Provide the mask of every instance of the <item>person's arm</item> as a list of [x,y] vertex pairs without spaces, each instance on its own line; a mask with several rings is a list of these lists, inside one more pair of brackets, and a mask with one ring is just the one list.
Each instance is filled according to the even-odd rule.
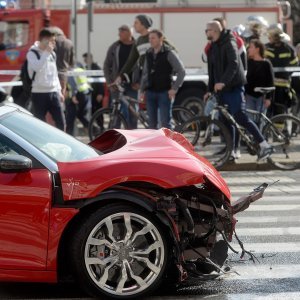
[[68,77],[68,85],[69,85],[72,96],[72,97],[76,96],[77,92],[77,85],[74,77],[73,76],[69,76],[71,77]]
[[50,52],[46,51],[43,52],[40,58],[40,60],[37,56],[33,51],[28,51],[27,55],[26,56],[28,63],[28,67],[34,71],[35,72],[37,72],[41,70],[46,63],[48,58],[51,54]]
[[147,87],[149,79],[148,72],[148,68],[147,57],[144,62],[143,68],[142,71],[140,86],[140,89],[142,93],[144,93]]
[[73,45],[71,45],[70,54],[70,56],[69,67],[72,68],[75,66],[75,54]]
[[116,79],[112,77],[112,73],[113,59],[113,53],[114,45],[112,45],[108,50],[106,56],[103,66],[104,77],[105,77],[107,85],[111,84],[111,83]]
[[221,76],[220,83],[222,83],[226,86],[232,81],[239,68],[239,62],[238,64],[239,56],[237,46],[235,40],[232,39],[227,45],[226,49],[224,49],[225,54],[227,58],[227,65],[225,71]]
[[[274,85],[274,74],[271,62],[269,60],[265,60],[265,73],[264,71],[265,79],[265,85],[263,86],[269,87],[273,87]],[[269,107],[271,104],[274,92],[271,92],[266,94],[266,98],[264,100],[265,107]]]
[[168,56],[167,57],[170,64],[173,70],[173,74],[174,72],[176,74],[176,78],[175,82],[173,82],[171,89],[176,91],[177,92],[180,87],[183,83],[185,75],[185,69],[183,64],[179,57],[175,52],[175,51],[172,50],[168,52]]
[[291,66],[297,66],[299,61],[298,62],[298,58],[294,49],[295,48],[290,47],[291,53],[291,58],[289,64]]

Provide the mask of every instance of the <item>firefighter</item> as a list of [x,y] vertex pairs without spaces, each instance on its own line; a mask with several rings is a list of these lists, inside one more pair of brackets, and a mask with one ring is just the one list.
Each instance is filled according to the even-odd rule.
[[[284,34],[282,28],[280,24],[273,24],[268,29],[268,35],[269,41],[266,45],[265,57],[271,61],[273,67],[289,67],[298,65],[298,59],[294,50],[288,43],[288,39],[286,34]],[[274,101],[273,101],[269,111],[270,114],[275,115],[284,113],[288,113],[293,104],[293,93],[291,87],[291,73],[286,71],[280,72],[274,72],[275,79],[274,80],[275,90]]]
[[[87,134],[88,130],[89,119],[91,107],[91,88],[88,82],[87,76],[83,75],[77,75],[68,77],[68,82],[67,86],[68,96],[66,102],[66,121],[67,125],[66,130],[68,134],[74,135],[74,127],[76,116],[83,125],[85,134]],[[72,71],[79,72],[84,72],[85,70],[79,63],[76,68]]]
[[260,40],[261,38],[265,33],[269,25],[265,18],[261,16],[252,15],[247,18],[245,29],[242,31],[241,36],[244,40],[247,49],[249,44],[252,39],[256,39]]

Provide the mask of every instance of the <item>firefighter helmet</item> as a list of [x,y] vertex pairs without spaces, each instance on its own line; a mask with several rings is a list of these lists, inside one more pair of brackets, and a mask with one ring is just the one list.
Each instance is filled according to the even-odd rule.
[[280,42],[278,41],[286,42],[290,42],[291,40],[290,36],[288,34],[284,33],[282,26],[280,23],[276,23],[270,25],[267,30],[268,36],[271,37],[274,42]]
[[260,16],[252,15],[247,18],[246,24],[246,28],[243,33],[242,36],[247,39],[248,38],[252,37],[257,38],[259,39],[265,32],[268,27],[268,23],[264,17]]

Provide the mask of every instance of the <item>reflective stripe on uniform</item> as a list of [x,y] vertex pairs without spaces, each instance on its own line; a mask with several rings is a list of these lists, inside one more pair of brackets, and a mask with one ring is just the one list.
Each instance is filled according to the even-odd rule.
[[274,78],[274,86],[281,87],[285,87],[289,88],[290,86],[290,81],[285,79],[278,78]]
[[270,57],[274,58],[275,56],[275,54],[270,51],[266,50],[265,51],[264,53],[266,57]]
[[279,58],[290,58],[291,57],[291,53],[289,52],[285,52],[287,53],[281,53],[279,54]]
[[290,65],[296,65],[298,62],[298,58],[297,57],[295,58],[291,61],[290,60]]

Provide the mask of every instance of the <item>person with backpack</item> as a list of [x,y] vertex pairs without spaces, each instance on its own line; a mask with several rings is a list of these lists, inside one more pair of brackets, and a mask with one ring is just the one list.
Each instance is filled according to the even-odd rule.
[[62,130],[65,130],[65,121],[63,109],[63,105],[64,97],[62,93],[56,63],[56,55],[54,51],[55,45],[55,33],[47,28],[43,28],[39,34],[39,38],[29,50],[26,56],[27,60],[27,69],[29,78],[32,80],[31,87],[31,96],[33,107],[33,112],[36,117],[44,121],[46,120],[46,114],[49,112],[54,120],[56,127]]

